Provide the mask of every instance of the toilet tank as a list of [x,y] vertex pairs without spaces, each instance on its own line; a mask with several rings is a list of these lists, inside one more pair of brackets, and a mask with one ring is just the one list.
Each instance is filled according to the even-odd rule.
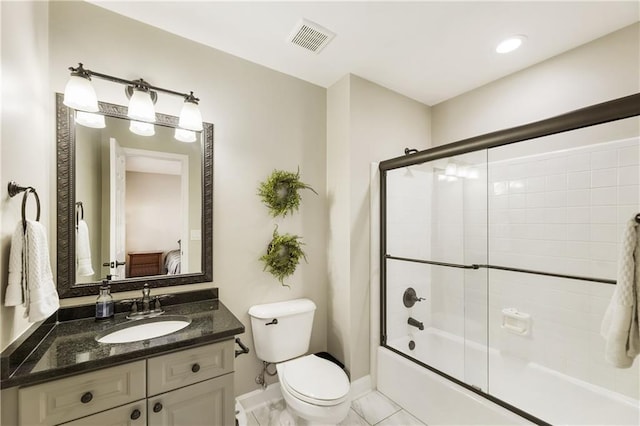
[[252,306],[248,312],[251,318],[254,345],[257,357],[265,362],[276,363],[291,359],[305,354],[309,347],[314,313],[316,308],[314,302],[308,299],[297,299],[288,301]]

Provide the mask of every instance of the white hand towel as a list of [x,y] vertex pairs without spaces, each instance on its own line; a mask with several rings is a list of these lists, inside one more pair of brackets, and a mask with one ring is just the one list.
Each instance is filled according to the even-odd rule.
[[24,233],[22,222],[19,222],[12,236],[9,259],[8,274],[8,283],[4,302],[5,306],[18,306],[24,304],[25,278],[23,264]]
[[25,248],[24,252],[26,256],[25,266],[27,288],[25,301],[27,306],[25,314],[28,318],[30,322],[34,322],[46,319],[59,308],[59,299],[53,279],[50,263],[46,230],[43,225],[36,221],[28,221],[27,222],[27,227],[25,235]]
[[640,328],[639,324],[640,310],[640,234],[637,223],[632,219],[626,224],[623,234],[620,256],[618,264],[617,282],[615,290],[602,322],[601,333],[606,340],[605,351],[605,358],[608,363],[619,368],[629,368],[633,363],[634,359],[640,352]]
[[88,226],[84,220],[79,220],[78,224],[76,240],[76,267],[77,265],[76,273],[81,276],[91,276],[95,273],[92,267],[91,260],[91,253]]

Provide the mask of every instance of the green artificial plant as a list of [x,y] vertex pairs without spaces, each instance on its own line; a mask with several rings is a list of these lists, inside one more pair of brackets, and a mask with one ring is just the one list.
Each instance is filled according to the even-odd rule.
[[300,170],[295,173],[281,170],[274,170],[272,174],[264,181],[259,185],[258,194],[262,199],[263,203],[267,205],[273,217],[284,216],[288,213],[292,213],[299,209],[301,198],[297,190],[304,189],[309,189],[317,194],[317,192],[310,186],[300,181]]
[[268,246],[266,254],[259,259],[265,263],[264,270],[269,272],[277,278],[283,286],[290,287],[284,283],[284,279],[294,273],[297,267],[300,262],[300,258],[304,258],[307,262],[306,256],[301,247],[302,243],[299,236],[288,234],[278,234],[277,227],[274,230],[272,240]]

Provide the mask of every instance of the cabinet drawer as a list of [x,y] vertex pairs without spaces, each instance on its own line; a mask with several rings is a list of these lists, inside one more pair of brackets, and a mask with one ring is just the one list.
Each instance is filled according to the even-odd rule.
[[233,339],[221,342],[173,353],[148,359],[148,387],[149,395],[155,395],[198,382],[225,374],[233,371],[234,355]]
[[142,400],[137,402],[105,411],[64,424],[59,426],[146,426],[147,422],[146,409],[147,400]]
[[20,424],[25,426],[40,425],[55,425],[89,415],[121,405],[146,398],[145,383],[145,360],[66,378],[28,387],[20,388],[19,393],[19,414]]

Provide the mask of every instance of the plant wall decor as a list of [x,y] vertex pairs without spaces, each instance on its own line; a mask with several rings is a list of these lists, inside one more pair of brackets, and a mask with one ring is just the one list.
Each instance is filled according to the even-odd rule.
[[293,274],[300,262],[300,258],[304,258],[307,262],[306,256],[301,247],[302,243],[299,236],[288,234],[279,234],[277,225],[273,233],[273,237],[267,248],[267,253],[259,259],[265,263],[264,270],[269,272],[277,278],[284,287],[291,287],[284,283],[284,279]]
[[299,209],[301,198],[298,192],[301,189],[309,189],[317,194],[317,192],[310,186],[300,181],[300,170],[295,173],[281,170],[275,170],[265,181],[261,183],[258,190],[258,194],[270,210],[270,214],[274,217],[280,216],[284,217],[289,213],[291,214]]

